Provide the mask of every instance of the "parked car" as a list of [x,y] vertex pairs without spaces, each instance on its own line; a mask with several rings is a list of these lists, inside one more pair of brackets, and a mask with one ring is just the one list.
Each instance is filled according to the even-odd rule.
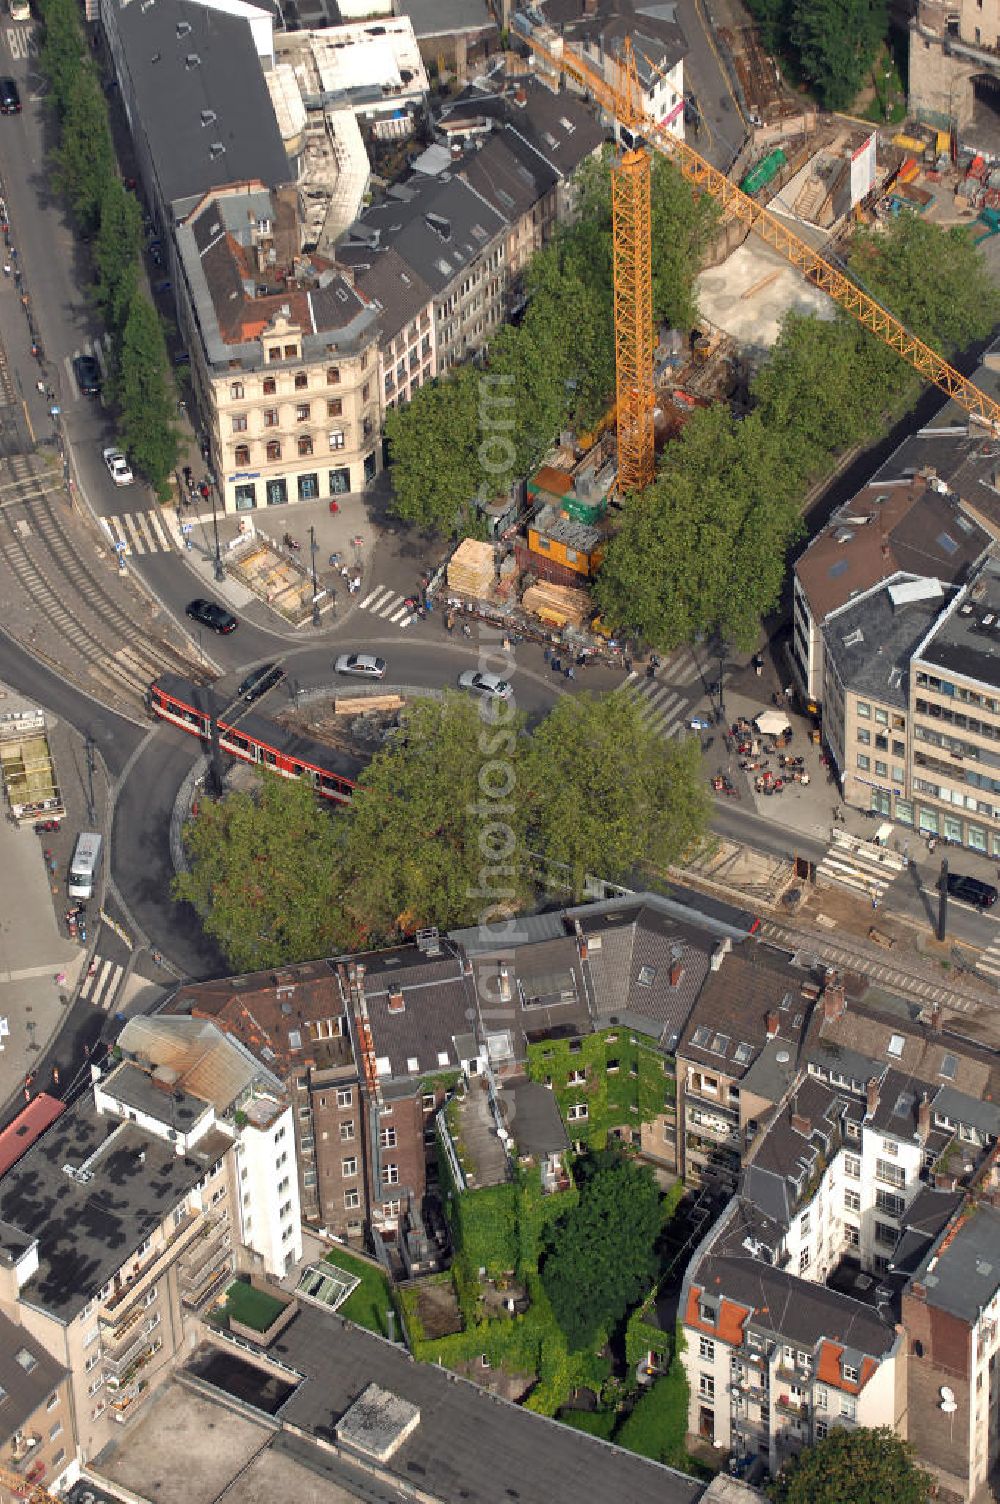
[[374,655],[359,653],[340,655],[335,661],[334,667],[337,674],[350,675],[375,680],[383,679],[386,669],[386,661],[382,658]]
[[12,115],[20,113],[22,107],[18,87],[13,78],[0,78],[0,114],[7,115]]
[[96,358],[90,355],[82,354],[73,359],[73,370],[79,390],[82,395],[89,396],[100,395],[102,380],[101,370]]
[[186,616],[222,635],[227,635],[235,630],[238,624],[236,618],[226,609],[214,602],[199,598],[190,602],[186,608]]
[[507,700],[512,696],[513,690],[511,684],[496,674],[474,670],[467,670],[460,674],[458,681],[460,687],[490,698]]
[[236,696],[248,704],[255,702],[284,680],[285,672],[281,666],[273,663],[267,663],[251,671],[240,684]]
[[960,901],[981,909],[992,907],[997,902],[998,892],[996,887],[979,879],[970,876],[949,872],[947,879],[947,887],[948,895]]
[[102,452],[105,463],[112,478],[116,485],[123,486],[133,484],[134,476],[124,454],[117,447],[105,447]]

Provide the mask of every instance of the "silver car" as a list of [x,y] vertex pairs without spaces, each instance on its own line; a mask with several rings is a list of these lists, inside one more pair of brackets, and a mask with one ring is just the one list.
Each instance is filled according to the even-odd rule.
[[359,653],[340,655],[335,661],[334,668],[336,673],[374,680],[382,679],[386,671],[386,661],[382,658],[374,655]]
[[513,695],[513,689],[510,683],[496,674],[475,670],[467,670],[460,674],[458,681],[460,687],[490,698],[507,700]]

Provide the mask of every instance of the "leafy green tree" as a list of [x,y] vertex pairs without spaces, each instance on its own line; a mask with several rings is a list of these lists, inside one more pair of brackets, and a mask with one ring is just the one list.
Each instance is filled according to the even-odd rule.
[[794,0],[791,10],[789,33],[803,77],[812,85],[822,105],[829,110],[847,110],[868,78],[872,64],[888,32],[888,13],[886,0]]
[[524,816],[520,788],[523,720],[510,704],[448,694],[443,701],[420,700],[407,710],[401,734],[378,753],[362,776],[348,815],[343,858],[351,881],[346,903],[358,927],[376,940],[430,925],[449,928],[516,911],[526,892]]
[[608,1150],[581,1159],[577,1167],[580,1188],[579,1201],[554,1224],[541,1267],[542,1283],[571,1352],[591,1347],[599,1337],[617,1325],[629,1307],[648,1292],[658,1267],[654,1246],[660,1225],[659,1192],[651,1170]]
[[782,51],[788,44],[788,33],[794,0],[747,0],[748,8],[759,26],[763,43],[768,51],[774,53]]
[[611,541],[595,586],[598,601],[609,621],[628,627],[663,651],[713,631],[739,646],[751,646],[757,639],[761,620],[779,601],[788,549],[801,528],[798,505],[801,476],[785,452],[783,434],[767,429],[757,413],[738,424],[720,404],[696,412],[668,453],[655,482],[640,496],[631,498],[621,526]]
[[115,173],[115,161],[104,97],[94,71],[89,67],[81,67],[67,84],[58,159],[57,179],[61,188],[68,196],[78,223],[86,235],[96,229],[100,216],[103,196],[108,183]]
[[973,244],[965,226],[946,228],[928,222],[915,213],[903,212],[882,232],[862,231],[853,239],[849,268],[860,284],[896,315],[908,329],[946,356],[990,335],[1000,317],[1000,291],[991,276],[981,250]]
[[448,377],[419,389],[405,408],[391,409],[386,415],[385,427],[392,465],[393,509],[398,517],[424,530],[445,535],[474,530],[474,503],[482,477],[478,451],[481,442],[479,372],[465,366]]
[[113,386],[120,408],[120,429],[124,447],[161,496],[166,493],[167,479],[177,463],[179,438],[175,420],[176,402],[163,333],[156,311],[144,294],[135,293],[130,301],[118,350]]
[[79,11],[74,0],[40,0],[40,10],[44,31],[40,53],[41,68],[50,85],[53,99],[60,116],[64,114],[73,83],[89,62]]
[[128,191],[117,176],[112,176],[105,182],[100,205],[100,223],[93,249],[95,276],[95,293],[110,328],[117,333],[123,326],[138,286],[138,269],[141,241],[141,209],[135,195]]
[[775,1504],[888,1504],[928,1504],[930,1478],[915,1465],[913,1448],[888,1427],[847,1429],[837,1427],[827,1437],[786,1462],[778,1476],[769,1486],[769,1495]]
[[690,329],[698,319],[695,280],[701,268],[705,252],[720,222],[720,210],[709,194],[697,194],[673,164],[658,155],[653,162],[651,193],[652,280],[654,319],[677,329]]
[[173,898],[193,904],[207,933],[219,944],[234,971],[245,972],[332,953],[351,937],[339,891],[339,834],[335,817],[318,802],[310,785],[266,774],[259,794],[235,792],[218,801],[203,800],[196,817],[184,827],[183,840],[191,868],[175,877],[172,888]]
[[674,1355],[666,1374],[656,1380],[639,1398],[630,1413],[619,1426],[614,1438],[616,1444],[636,1453],[671,1466],[687,1469],[688,1457],[685,1443],[687,1435],[690,1391],[686,1373],[679,1356]]
[[637,864],[647,861],[662,869],[682,854],[707,828],[711,805],[701,777],[697,742],[665,741],[645,725],[636,701],[582,694],[562,697],[532,735],[527,761],[532,846],[552,862],[566,865],[575,898],[582,897],[587,873],[615,880],[625,877]]

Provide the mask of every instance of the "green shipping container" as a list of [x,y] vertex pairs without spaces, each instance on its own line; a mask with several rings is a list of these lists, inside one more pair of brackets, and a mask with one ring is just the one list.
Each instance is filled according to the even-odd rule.
[[751,196],[772,180],[786,163],[787,159],[781,148],[776,148],[752,168],[745,176],[740,185],[742,191]]

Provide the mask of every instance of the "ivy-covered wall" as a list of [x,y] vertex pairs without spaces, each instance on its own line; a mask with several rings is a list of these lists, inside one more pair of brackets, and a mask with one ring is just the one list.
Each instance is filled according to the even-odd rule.
[[[660,1051],[652,1040],[619,1025],[576,1040],[547,1040],[528,1044],[527,1071],[532,1080],[551,1085],[570,1138],[595,1149],[605,1147],[609,1132],[618,1128],[631,1129],[655,1120],[676,1097],[675,1058]],[[570,1117],[570,1110],[584,1103],[587,1108],[587,1118]],[[578,1082],[570,1078],[583,1071],[584,1079]]]

